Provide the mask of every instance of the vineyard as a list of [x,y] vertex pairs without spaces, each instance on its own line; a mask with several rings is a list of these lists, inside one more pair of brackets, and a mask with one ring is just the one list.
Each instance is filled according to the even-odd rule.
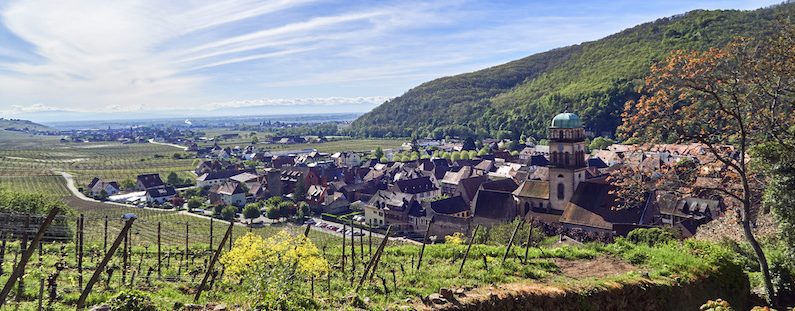
[[[39,144],[33,145],[26,144],[19,148],[12,144],[0,151],[0,176],[4,177],[1,182],[12,187],[20,186],[16,181],[34,184],[34,189],[47,189],[51,187],[58,189],[57,171],[69,172],[73,174],[78,185],[85,185],[96,176],[121,181],[127,179],[134,179],[138,174],[157,172],[165,176],[171,172],[175,172],[182,178],[196,178],[190,171],[195,167],[192,159],[173,159],[173,153],[182,151],[174,147],[152,144],[87,143],[65,143],[44,141]],[[31,179],[15,179],[10,177],[38,177]],[[48,178],[37,178],[41,176]]]
[[[587,290],[605,282],[629,282],[646,279],[662,282],[677,282],[698,276],[726,258],[711,256],[722,253],[718,247],[702,243],[673,243],[658,247],[625,243],[574,245],[557,244],[557,239],[543,237],[538,230],[529,230],[527,224],[517,223],[489,229],[490,235],[480,235],[472,245],[469,237],[447,243],[423,246],[389,241],[379,254],[381,239],[371,239],[368,235],[339,237],[287,223],[252,229],[233,225],[232,240],[236,240],[249,232],[266,238],[284,230],[291,236],[307,235],[330,266],[329,273],[292,280],[291,293],[313,301],[318,308],[351,308],[382,309],[401,304],[422,304],[424,298],[442,289],[469,290],[487,285],[539,282],[546,284],[566,284],[567,288],[580,288]],[[23,310],[36,310],[39,303],[56,310],[73,309],[86,283],[124,226],[123,215],[133,212],[137,217],[129,232],[88,296],[87,305],[101,304],[122,289],[140,289],[150,293],[155,304],[163,311],[194,302],[194,294],[209,266],[214,250],[229,252],[232,244],[219,245],[229,226],[227,222],[173,212],[111,205],[68,197],[65,202],[75,209],[65,216],[73,236],[67,240],[43,242],[43,252],[35,254],[28,263],[22,291],[14,290],[7,305]],[[249,308],[256,299],[241,283],[253,280],[224,280],[225,265],[216,263],[199,304],[221,303]],[[1,269],[0,281],[4,284],[21,255],[20,241],[7,240],[0,249]],[[592,269],[580,269],[577,265],[590,265]],[[517,232],[507,236],[497,232]]]

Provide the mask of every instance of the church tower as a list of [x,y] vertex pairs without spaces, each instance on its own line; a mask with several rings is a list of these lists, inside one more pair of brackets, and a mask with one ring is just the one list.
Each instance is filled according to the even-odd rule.
[[549,128],[549,151],[550,155],[549,174],[549,196],[552,209],[562,212],[569,201],[580,182],[584,180],[586,164],[585,157],[585,132],[580,119],[576,114],[565,112],[555,116]]

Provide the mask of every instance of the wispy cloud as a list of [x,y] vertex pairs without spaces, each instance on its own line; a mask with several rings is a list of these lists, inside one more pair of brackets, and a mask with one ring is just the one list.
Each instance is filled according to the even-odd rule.
[[67,111],[67,109],[57,107],[49,106],[39,103],[27,106],[15,105],[11,105],[9,108],[11,109],[1,110],[0,109],[0,113],[6,115],[16,115],[26,113],[48,112],[61,111]]
[[258,99],[236,100],[223,102],[211,103],[206,107],[212,110],[216,109],[231,108],[253,107],[262,106],[302,106],[306,105],[325,106],[348,105],[369,105],[380,104],[389,99],[389,97],[379,96],[373,96],[371,97],[333,97],[311,98],[270,98]]
[[[623,0],[597,5],[584,1],[548,3],[523,1],[491,3],[469,0],[426,2],[420,0],[359,2],[329,0],[203,0],[181,1],[142,0],[83,0],[61,1],[37,0],[7,0],[0,8],[0,114],[57,110],[121,112],[228,108],[262,105],[304,105],[310,103],[333,110],[333,105],[374,105],[419,83],[436,77],[475,70],[552,48],[598,38],[648,20],[697,8],[749,8],[772,4],[779,0],[766,0],[761,3],[739,0],[694,3],[682,0],[639,3]],[[231,100],[235,98],[256,98],[252,100]]]

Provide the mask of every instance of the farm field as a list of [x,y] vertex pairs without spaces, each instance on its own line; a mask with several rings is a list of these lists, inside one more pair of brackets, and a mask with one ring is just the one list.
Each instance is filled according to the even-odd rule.
[[[105,178],[121,181],[125,179],[134,179],[138,174],[158,172],[164,177],[171,172],[175,172],[182,178],[196,178],[191,172],[194,167],[193,159],[173,159],[173,153],[183,153],[179,149],[169,146],[150,144],[123,144],[110,142],[92,143],[62,143],[58,141],[43,140],[39,142],[27,143],[11,140],[0,151],[0,174],[9,185],[13,187],[15,181],[25,182],[21,179],[15,179],[10,177],[35,177],[46,176],[53,177],[58,170],[73,173],[78,185],[85,185],[94,177],[99,176]],[[42,178],[42,186],[36,189],[47,189]],[[57,187],[51,180],[47,185]]]
[[[260,142],[257,146],[264,149],[274,151],[293,150],[312,149],[316,149],[321,152],[358,151],[360,152],[371,151],[378,147],[385,149],[394,148],[398,148],[408,140],[402,139],[354,139],[343,137],[336,137],[340,139],[321,143],[311,143],[282,145],[278,144],[266,144],[267,139],[275,134],[268,132],[255,132]],[[239,134],[240,138],[222,140],[217,143],[223,147],[247,146],[252,140],[248,137],[251,132],[243,131],[235,131],[216,129],[210,129],[205,131],[208,137],[214,137],[223,134]],[[198,144],[201,146],[211,146],[214,142],[204,142]]]

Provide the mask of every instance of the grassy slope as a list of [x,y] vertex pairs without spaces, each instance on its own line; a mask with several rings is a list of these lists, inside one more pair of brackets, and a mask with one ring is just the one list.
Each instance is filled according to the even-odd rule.
[[784,4],[779,6],[751,11],[695,11],[673,18],[662,19],[634,27],[602,39],[534,55],[523,59],[475,72],[442,78],[425,83],[378,107],[356,120],[353,125],[360,135],[381,136],[391,131],[396,136],[406,136],[416,129],[422,136],[431,133],[436,127],[457,125],[465,127],[484,128],[492,135],[500,131],[507,131],[518,137],[522,132],[539,137],[544,137],[548,120],[568,104],[585,119],[586,126],[598,132],[605,131],[612,132],[620,121],[618,116],[626,100],[637,97],[637,88],[651,65],[675,49],[701,49],[723,45],[735,36],[761,37],[779,25],[779,20],[791,20],[795,14],[795,4]]
[[28,120],[12,119],[0,119],[0,129],[9,129],[9,128],[17,130],[22,130],[45,131],[54,130],[53,128],[40,124]]

